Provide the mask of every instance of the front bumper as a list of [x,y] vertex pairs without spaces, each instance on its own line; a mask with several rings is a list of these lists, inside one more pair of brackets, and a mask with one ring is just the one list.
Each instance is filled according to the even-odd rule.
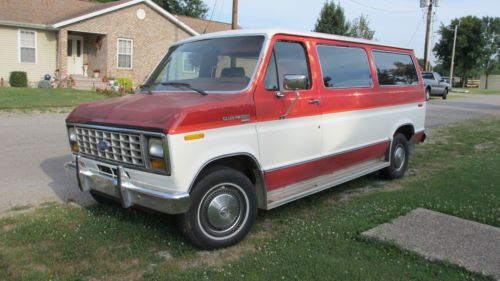
[[68,176],[75,180],[81,191],[89,191],[94,190],[114,198],[121,202],[122,206],[126,208],[137,205],[165,213],[170,214],[180,214],[186,212],[190,205],[190,197],[188,193],[180,192],[159,192],[160,187],[155,188],[156,190],[143,186],[137,182],[133,182],[129,175],[122,166],[113,166],[111,169],[115,171],[116,175],[106,174],[84,166],[81,156],[74,156],[73,161],[65,164],[65,169]]

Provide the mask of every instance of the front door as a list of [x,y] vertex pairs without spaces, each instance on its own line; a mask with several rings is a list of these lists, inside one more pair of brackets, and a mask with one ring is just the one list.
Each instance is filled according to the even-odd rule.
[[[292,37],[284,36],[274,40],[274,45],[271,50],[263,83],[259,85],[255,95],[257,116],[259,120],[257,127],[261,165],[264,170],[266,178],[266,183],[268,191],[316,176],[319,168],[315,166],[321,154],[321,131],[320,127],[321,115],[321,109],[317,86],[312,83],[312,77],[309,64],[309,54],[306,44]],[[283,86],[283,76],[292,74],[305,75],[309,81],[308,89],[297,91],[300,95],[295,104],[296,92],[285,90]]]
[[72,74],[83,75],[83,37],[77,36],[68,36],[67,53],[67,64],[68,74]]

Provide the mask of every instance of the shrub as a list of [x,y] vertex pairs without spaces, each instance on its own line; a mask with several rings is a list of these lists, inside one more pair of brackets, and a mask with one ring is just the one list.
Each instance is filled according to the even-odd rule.
[[116,80],[119,86],[123,87],[126,90],[124,91],[129,91],[133,88],[133,84],[131,80],[132,79],[126,78],[117,78]]
[[9,83],[11,86],[12,87],[27,87],[28,85],[27,73],[22,71],[14,71],[10,73]]
[[39,80],[38,87],[39,88],[51,88],[51,86],[50,81],[46,80],[41,80],[40,82]]

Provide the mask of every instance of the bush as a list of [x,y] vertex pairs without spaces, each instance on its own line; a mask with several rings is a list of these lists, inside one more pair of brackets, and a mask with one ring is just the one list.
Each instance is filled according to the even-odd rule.
[[28,85],[27,73],[22,71],[14,71],[10,73],[9,83],[11,87],[27,87]]
[[38,87],[39,88],[51,88],[51,86],[50,81],[46,80],[41,80],[40,82],[39,80]]
[[126,78],[117,78],[116,80],[119,86],[123,87],[126,90],[124,91],[129,91],[133,88],[133,84],[131,80],[132,79]]

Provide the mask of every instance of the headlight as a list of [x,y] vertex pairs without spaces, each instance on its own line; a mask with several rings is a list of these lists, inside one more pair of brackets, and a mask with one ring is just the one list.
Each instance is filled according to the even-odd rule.
[[164,144],[163,140],[159,139],[151,138],[148,141],[148,150],[150,167],[153,169],[162,170],[167,170],[167,168],[165,156]]
[[149,154],[151,157],[162,158],[164,157],[164,153],[163,144],[161,140],[157,139],[150,139],[149,142]]
[[74,153],[78,153],[79,151],[79,146],[78,146],[76,130],[74,127],[69,127],[68,130],[68,136],[70,144],[71,150]]

